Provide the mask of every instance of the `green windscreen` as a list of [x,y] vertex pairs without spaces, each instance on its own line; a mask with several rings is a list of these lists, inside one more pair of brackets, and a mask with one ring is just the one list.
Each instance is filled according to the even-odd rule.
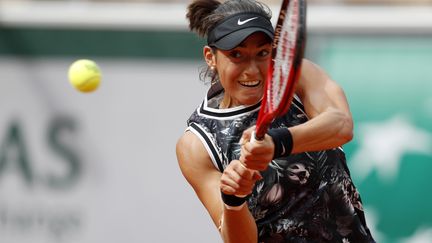
[[355,122],[355,139],[344,147],[353,178],[361,193],[370,222],[378,242],[421,242],[412,241],[415,237],[425,239],[431,236],[432,228],[432,195],[431,190],[432,180],[432,38],[397,38],[340,38],[332,41],[323,49],[318,61],[344,89],[348,98]]

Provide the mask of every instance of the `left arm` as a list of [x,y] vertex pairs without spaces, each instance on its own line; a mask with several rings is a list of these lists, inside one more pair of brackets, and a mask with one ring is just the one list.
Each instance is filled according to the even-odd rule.
[[293,138],[294,143],[292,153],[323,150],[338,147],[350,141],[353,136],[353,122],[352,117],[346,97],[341,87],[334,81],[319,67],[315,64],[305,59],[302,65],[302,71],[299,82],[296,88],[296,92],[303,104],[306,112],[310,120],[307,122],[290,128]]
[[[289,128],[293,141],[293,147],[291,153],[298,153],[310,151],[320,151],[338,147],[350,141],[353,136],[353,123],[351,114],[345,94],[341,87],[334,81],[319,67],[308,60],[304,60],[302,64],[302,72],[296,88],[296,92],[303,104],[307,115],[309,119],[307,122]],[[243,132],[242,141],[242,148],[240,161],[249,168],[262,171],[266,169],[273,156],[274,150],[274,144],[272,138],[267,134],[262,141],[253,143],[249,142],[251,135],[255,128],[251,127]]]

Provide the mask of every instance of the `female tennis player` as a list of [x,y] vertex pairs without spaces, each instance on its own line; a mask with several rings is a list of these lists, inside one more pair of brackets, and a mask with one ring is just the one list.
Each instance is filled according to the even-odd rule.
[[207,45],[203,47],[203,55],[208,67],[202,74],[211,79],[211,86],[204,100],[187,121],[188,128],[177,143],[176,152],[181,171],[205,207],[219,231],[224,242],[236,243],[253,242],[374,242],[365,220],[361,199],[351,179],[341,146],[351,140],[353,135],[353,122],[344,92],[320,67],[308,60],[303,60],[301,74],[289,112],[273,121],[262,141],[250,142],[263,94],[265,79],[268,71],[274,34],[270,10],[265,4],[250,0],[229,0],[222,3],[215,0],[195,0],[188,7],[187,17],[192,31],[207,39]]

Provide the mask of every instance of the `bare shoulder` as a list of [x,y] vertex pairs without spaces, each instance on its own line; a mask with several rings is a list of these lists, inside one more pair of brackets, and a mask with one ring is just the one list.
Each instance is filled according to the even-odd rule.
[[308,91],[315,90],[320,90],[326,85],[330,83],[334,83],[334,82],[325,71],[325,70],[318,65],[311,61],[307,59],[303,59],[302,64],[300,79],[298,83],[296,88],[296,92],[300,97],[304,97]]
[[196,135],[191,132],[187,131],[181,136],[177,142],[176,147],[176,152],[179,165],[182,172],[185,177],[192,186],[193,186],[196,191],[201,183],[202,185],[202,180],[207,180],[204,178],[210,174],[215,174],[220,177],[220,172],[216,169],[212,163],[209,155],[202,142]]
[[317,64],[307,59],[303,59],[302,64],[301,79],[311,80],[322,79],[327,79],[329,78],[328,75],[323,68],[322,68]]
[[199,161],[210,160],[210,158],[204,146],[200,140],[196,135],[189,131],[187,131],[181,136],[177,142],[176,147],[176,151],[177,157],[179,161],[180,166],[192,167],[201,166]]

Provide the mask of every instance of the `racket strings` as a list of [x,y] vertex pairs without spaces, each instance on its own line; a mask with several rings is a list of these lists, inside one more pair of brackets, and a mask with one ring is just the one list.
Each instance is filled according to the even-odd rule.
[[288,85],[287,80],[290,80],[291,73],[296,47],[296,42],[298,30],[299,17],[298,0],[294,0],[289,2],[288,11],[290,11],[286,14],[279,31],[277,33],[279,34],[278,41],[276,48],[275,56],[273,60],[273,65],[272,76],[269,80],[269,84],[270,86],[268,90],[267,99],[268,104],[273,111],[277,109],[285,96],[286,92],[291,92],[291,90],[286,90]]

